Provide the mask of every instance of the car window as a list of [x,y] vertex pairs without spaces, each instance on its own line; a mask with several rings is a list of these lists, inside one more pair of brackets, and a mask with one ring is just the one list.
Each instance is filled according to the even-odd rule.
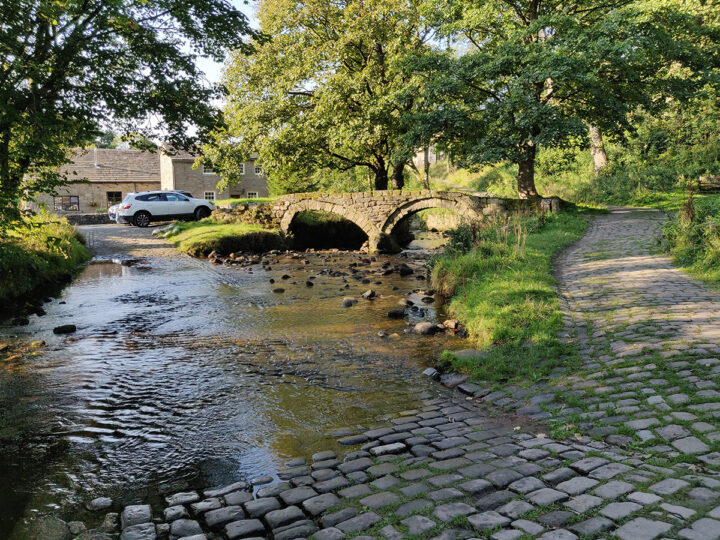
[[168,193],[164,196],[166,196],[167,201],[187,201],[188,199],[182,195],[181,195],[177,193]]
[[163,194],[156,193],[152,193],[150,194],[142,195],[137,197],[137,200],[149,202],[154,202],[165,201],[165,195]]

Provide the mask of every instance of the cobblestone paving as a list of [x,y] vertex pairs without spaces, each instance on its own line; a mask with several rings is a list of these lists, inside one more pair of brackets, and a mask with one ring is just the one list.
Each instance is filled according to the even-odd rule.
[[[345,457],[326,452],[290,462],[278,480],[255,491],[243,482],[223,488],[171,495],[162,516],[143,505],[127,507],[120,516],[121,540],[172,539],[302,538],[331,539],[468,538],[565,540],[579,538],[618,538],[624,540],[651,540],[655,538],[720,539],[720,457],[718,453],[720,396],[716,388],[719,376],[720,296],[672,267],[668,259],[651,253],[663,218],[658,212],[619,210],[596,219],[586,237],[567,252],[557,265],[567,324],[567,338],[578,342],[583,362],[578,372],[557,371],[552,382],[497,390],[465,382],[443,398],[426,400],[422,409],[401,413],[390,421],[363,431],[348,430],[339,441],[351,450]],[[516,412],[547,423],[560,438],[526,422],[519,428]],[[105,521],[112,527],[114,514]]]

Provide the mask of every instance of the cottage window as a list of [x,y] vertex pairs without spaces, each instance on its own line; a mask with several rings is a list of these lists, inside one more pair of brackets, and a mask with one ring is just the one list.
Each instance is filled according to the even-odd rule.
[[205,165],[204,167],[203,165],[203,174],[208,175],[215,175],[215,171],[210,167]]
[[214,191],[205,191],[204,194],[204,198],[205,200],[214,201],[216,198],[216,192]]
[[79,211],[79,196],[60,196],[58,197],[54,197],[54,209],[62,211]]
[[110,207],[121,202],[123,198],[122,196],[122,192],[116,191],[108,191],[106,195],[107,195],[107,206]]
[[261,166],[256,164],[254,167],[254,171],[256,175],[264,175],[263,170]]
[[250,191],[248,192],[247,193],[247,198],[258,198],[258,192]]
[[239,173],[240,175],[244,175],[245,173],[245,165],[246,164],[242,163],[239,166]]

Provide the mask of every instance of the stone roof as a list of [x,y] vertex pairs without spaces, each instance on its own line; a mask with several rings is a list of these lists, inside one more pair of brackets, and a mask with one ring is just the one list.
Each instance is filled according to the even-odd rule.
[[99,182],[160,182],[160,154],[137,150],[97,149],[78,149],[72,163],[62,167],[61,171],[68,174],[68,180],[87,180],[92,183]]

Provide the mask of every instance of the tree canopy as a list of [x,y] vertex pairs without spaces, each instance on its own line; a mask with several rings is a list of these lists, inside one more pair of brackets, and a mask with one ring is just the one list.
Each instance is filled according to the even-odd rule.
[[472,163],[483,164],[507,161],[518,164],[518,192],[521,197],[537,196],[534,181],[535,158],[539,147],[560,147],[587,138],[588,123],[621,138],[630,128],[630,114],[640,106],[649,111],[660,111],[670,100],[691,98],[707,79],[708,69],[718,57],[710,41],[719,34],[715,25],[672,3],[623,0],[594,1],[512,0],[489,0],[482,2],[453,0],[445,3],[442,12],[446,14],[443,31],[454,37],[462,45],[457,54],[434,54],[424,58],[419,67],[428,73],[432,82],[426,85],[432,99],[444,104],[417,119],[416,126],[430,125],[443,134],[443,143],[454,153]]
[[57,174],[58,167],[68,161],[68,148],[87,144],[100,134],[99,126],[113,125],[125,133],[132,133],[139,137],[162,138],[178,148],[190,148],[217,124],[218,114],[211,101],[219,95],[218,90],[204,80],[194,61],[200,55],[222,60],[230,48],[244,54],[250,48],[243,38],[253,34],[245,17],[226,0],[68,0],[0,0],[0,183],[0,225],[19,218],[20,200],[30,200],[39,192],[50,192],[67,180]]
[[401,136],[409,130],[410,113],[422,106],[421,75],[405,68],[409,61],[428,52],[432,29],[414,0],[348,0],[344,2],[309,0],[299,4],[288,0],[262,0],[258,6],[261,31],[271,37],[265,43],[257,44],[252,55],[234,54],[224,75],[229,94],[225,111],[226,129],[216,133],[216,143],[205,152],[230,182],[239,161],[253,151],[258,151],[266,168],[276,174],[307,175],[318,169],[345,170],[362,167],[372,172],[375,188],[402,187],[404,169],[414,152]]

